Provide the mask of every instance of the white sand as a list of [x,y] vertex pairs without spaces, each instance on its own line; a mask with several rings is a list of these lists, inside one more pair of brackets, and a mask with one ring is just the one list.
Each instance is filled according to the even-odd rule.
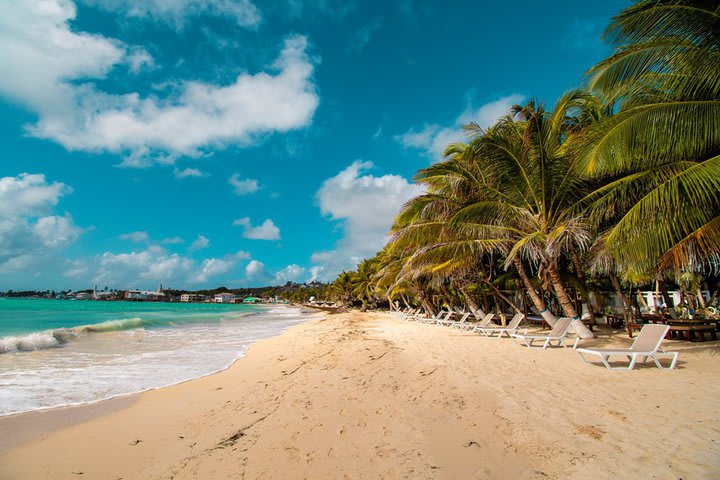
[[[668,348],[682,351],[678,371],[663,371],[647,366],[632,372],[614,372],[581,363],[572,349],[529,350],[508,340],[487,339],[441,327],[404,323],[382,314],[339,314],[293,328],[284,335],[253,344],[246,356],[227,371],[187,383],[137,395],[134,400],[91,416],[72,409],[0,419],[0,431],[9,436],[28,428],[34,438],[0,454],[0,479],[307,479],[476,479],[547,478],[599,479],[610,478],[702,479],[720,478],[719,343],[667,342]],[[622,332],[606,333],[585,345],[629,345],[630,341]]]

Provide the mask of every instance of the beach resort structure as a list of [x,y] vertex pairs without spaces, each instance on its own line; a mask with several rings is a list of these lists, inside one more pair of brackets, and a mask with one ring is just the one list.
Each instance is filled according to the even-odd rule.
[[146,291],[135,289],[137,290],[129,290],[125,291],[124,298],[126,300],[147,300],[152,301],[165,300],[166,296],[163,290],[162,284],[161,283],[157,291]]
[[228,292],[224,292],[222,293],[218,293],[214,295],[214,302],[217,303],[235,303],[236,296],[233,294]]
[[209,298],[205,295],[193,293],[185,293],[180,296],[180,301],[183,302],[204,302]]

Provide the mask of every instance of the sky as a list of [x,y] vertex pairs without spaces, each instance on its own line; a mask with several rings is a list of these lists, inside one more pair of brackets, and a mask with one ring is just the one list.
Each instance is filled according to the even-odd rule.
[[314,280],[327,281],[383,248],[394,216],[406,200],[422,192],[411,180],[417,170],[440,160],[445,144],[463,139],[462,125],[472,121],[488,127],[514,104],[536,99],[550,106],[566,91],[581,85],[585,71],[611,52],[600,36],[611,17],[628,5],[628,1],[578,2],[573,0],[501,2],[406,0],[7,0],[0,3],[0,264],[0,289],[157,288],[193,289],[271,285]]

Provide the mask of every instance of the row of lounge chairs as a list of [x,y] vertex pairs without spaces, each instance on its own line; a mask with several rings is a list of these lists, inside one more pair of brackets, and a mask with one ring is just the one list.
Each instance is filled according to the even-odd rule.
[[[545,349],[551,346],[568,347],[566,342],[572,319],[561,317],[547,334],[531,334],[525,329],[521,330],[520,326],[525,317],[521,314],[516,314],[506,326],[501,326],[492,322],[494,314],[487,314],[478,322],[468,321],[472,313],[468,312],[462,313],[450,311],[440,312],[434,316],[423,316],[420,309],[407,308],[403,311],[393,312],[397,318],[407,321],[416,321],[422,323],[439,325],[479,334],[486,337],[495,337],[499,339],[506,335],[514,341],[529,348],[537,342]],[[645,324],[630,349],[612,349],[578,348],[579,336],[575,340],[572,346],[584,363],[590,363],[586,357],[598,357],[604,366],[611,370],[632,370],[639,361],[644,364],[650,358],[659,369],[675,369],[678,361],[678,352],[664,352],[661,345],[669,330],[670,326],[658,324]],[[610,364],[610,357],[624,357],[629,363],[627,367],[617,367]],[[660,361],[661,357],[670,357],[670,367],[663,367]],[[454,314],[461,314],[460,320],[451,320]]]

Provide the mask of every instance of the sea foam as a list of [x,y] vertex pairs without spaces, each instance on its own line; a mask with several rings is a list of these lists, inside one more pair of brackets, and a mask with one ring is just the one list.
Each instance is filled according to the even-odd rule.
[[197,312],[183,320],[173,311],[149,313],[145,316],[106,321],[90,325],[47,331],[0,339],[0,350],[8,353],[0,356],[0,415],[92,402],[174,384],[220,371],[242,356],[251,342],[278,334],[290,326],[306,321],[310,317],[293,308],[261,308],[250,312],[223,310]]

